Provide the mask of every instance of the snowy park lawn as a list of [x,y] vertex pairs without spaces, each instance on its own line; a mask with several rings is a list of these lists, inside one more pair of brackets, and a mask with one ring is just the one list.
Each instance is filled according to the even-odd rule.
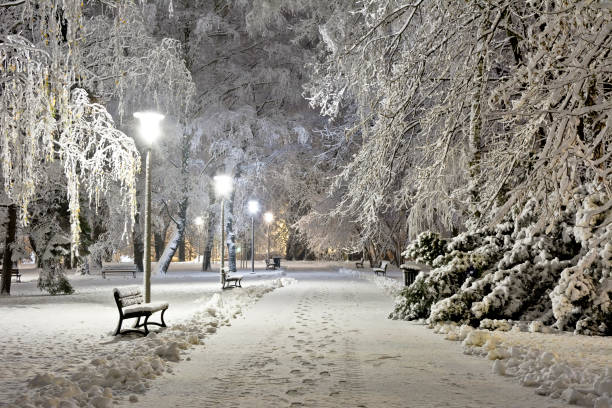
[[[239,316],[244,308],[267,292],[288,282],[279,271],[258,271],[254,274],[245,273],[242,290],[229,290],[221,293],[218,272],[198,272],[199,265],[192,263],[173,264],[167,275],[152,277],[152,301],[168,301],[170,306],[165,316],[168,328],[144,338],[138,335],[112,336],[118,320],[118,313],[113,297],[112,288],[142,284],[142,274],[137,274],[136,280],[129,275],[104,278],[97,274],[88,276],[70,275],[69,279],[75,290],[74,295],[52,296],[41,293],[36,286],[38,272],[34,269],[23,271],[22,283],[12,283],[11,296],[0,298],[1,327],[0,341],[3,345],[0,354],[3,368],[0,372],[0,406],[27,406],[46,401],[55,407],[62,401],[86,402],[98,407],[111,406],[114,396],[144,392],[148,380],[172,369],[168,361],[177,361],[191,345],[201,343],[221,326],[230,324],[231,319]],[[158,312],[150,320],[160,321]],[[124,321],[124,327],[132,324],[132,320]],[[154,331],[160,331],[156,326],[149,326]],[[66,402],[62,407],[73,406]]]

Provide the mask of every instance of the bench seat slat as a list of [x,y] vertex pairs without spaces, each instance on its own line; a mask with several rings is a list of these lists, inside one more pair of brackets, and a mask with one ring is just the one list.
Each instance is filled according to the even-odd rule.
[[126,315],[134,313],[150,312],[151,313],[165,309],[169,307],[169,304],[166,302],[155,302],[153,303],[147,303],[135,304],[123,307],[123,313]]

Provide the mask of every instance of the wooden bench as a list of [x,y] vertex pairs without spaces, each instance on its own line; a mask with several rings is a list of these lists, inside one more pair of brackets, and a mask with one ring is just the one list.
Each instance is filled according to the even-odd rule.
[[386,272],[389,262],[387,261],[382,261],[380,267],[374,268],[373,267],[373,271],[377,276],[381,275],[386,276]]
[[101,274],[105,279],[107,274],[132,274],[133,278],[136,278],[137,267],[135,264],[127,263],[118,264],[106,265],[103,266]]
[[243,275],[230,275],[229,268],[223,268],[222,273],[221,280],[222,278],[222,289],[224,289],[232,287],[241,287],[241,280],[243,279]]
[[[164,319],[164,314],[170,305],[166,302],[158,302],[144,303],[144,301],[140,287],[128,287],[126,288],[114,288],[113,291],[115,300],[119,313],[119,321],[114,335],[133,333],[143,334],[144,336],[148,335],[149,331],[147,326],[152,324],[162,327],[166,327]],[[132,318],[138,318],[132,329],[121,330],[123,320]],[[148,322],[149,317],[157,311],[161,311],[161,323],[153,322]],[[144,317],[144,322],[140,323],[140,317]],[[144,326],[144,331],[137,329]]]
[[[16,278],[15,281],[19,283],[21,282],[21,276],[22,276],[18,268],[18,267],[15,266],[15,262],[13,265],[14,266],[10,268],[11,277],[15,277]],[[0,274],[1,272],[3,267],[4,266],[0,265]]]
[[364,268],[363,263],[364,265],[364,257],[363,257],[358,261],[356,263],[356,268]]
[[276,269],[276,265],[273,260],[269,259],[265,259],[266,267],[266,269],[271,269],[275,270]]
[[400,265],[400,268],[403,272],[404,276],[404,280],[405,286],[410,286],[415,280],[417,276],[420,272],[429,272],[432,268],[428,265],[416,262],[410,261],[406,261],[404,264]]

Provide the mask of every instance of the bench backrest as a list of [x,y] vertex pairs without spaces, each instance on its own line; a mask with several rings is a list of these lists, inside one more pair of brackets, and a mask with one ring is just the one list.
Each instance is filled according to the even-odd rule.
[[382,261],[380,267],[382,269],[386,270],[387,267],[389,263],[388,261]]
[[124,307],[136,304],[140,304],[144,302],[144,301],[140,287],[129,287],[125,288],[114,288],[113,291],[115,299],[117,305],[120,309]]
[[131,263],[124,263],[122,264],[111,264],[103,265],[103,270],[108,271],[134,271],[138,268],[135,264]]

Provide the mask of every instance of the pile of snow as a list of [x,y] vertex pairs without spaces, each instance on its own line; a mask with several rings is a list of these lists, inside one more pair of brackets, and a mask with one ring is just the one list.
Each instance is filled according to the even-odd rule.
[[296,283],[295,279],[282,277],[261,284],[240,288],[226,292],[216,293],[209,299],[202,301],[202,307],[187,320],[181,323],[173,325],[159,332],[151,332],[146,338],[138,335],[113,338],[116,342],[110,353],[108,348],[97,356],[92,349],[92,357],[89,362],[62,372],[42,372],[35,375],[28,383],[29,391],[12,403],[20,407],[59,407],[63,408],[80,407],[110,408],[126,395],[131,402],[138,402],[138,394],[144,393],[149,386],[149,381],[164,374],[172,372],[172,364],[184,358],[189,359],[187,350],[196,345],[203,344],[204,339],[217,331],[220,327],[229,325],[231,320],[241,315],[244,310],[269,291]]
[[386,293],[391,296],[395,297],[400,295],[400,292],[406,287],[400,281],[382,276],[379,276],[372,273],[368,273],[351,269],[344,268],[340,268],[338,272],[342,274],[348,275],[359,279],[363,279],[371,281],[374,283]]
[[[434,332],[445,335],[446,340],[461,341],[465,354],[482,356],[494,361],[491,369],[494,374],[516,378],[522,386],[535,388],[535,393],[557,399],[561,399],[568,403],[586,407],[603,408],[612,407],[612,367],[598,369],[589,365],[585,367],[572,364],[562,359],[557,353],[532,347],[518,346],[506,346],[504,339],[511,321],[488,322],[484,325],[498,326],[502,330],[494,331],[476,329],[467,325],[458,325],[454,323],[437,323],[434,327]],[[530,324],[528,336],[536,336],[535,331],[544,331],[540,321],[539,324]],[[513,325],[511,331],[520,333],[521,325]],[[564,341],[572,341],[565,337]]]

